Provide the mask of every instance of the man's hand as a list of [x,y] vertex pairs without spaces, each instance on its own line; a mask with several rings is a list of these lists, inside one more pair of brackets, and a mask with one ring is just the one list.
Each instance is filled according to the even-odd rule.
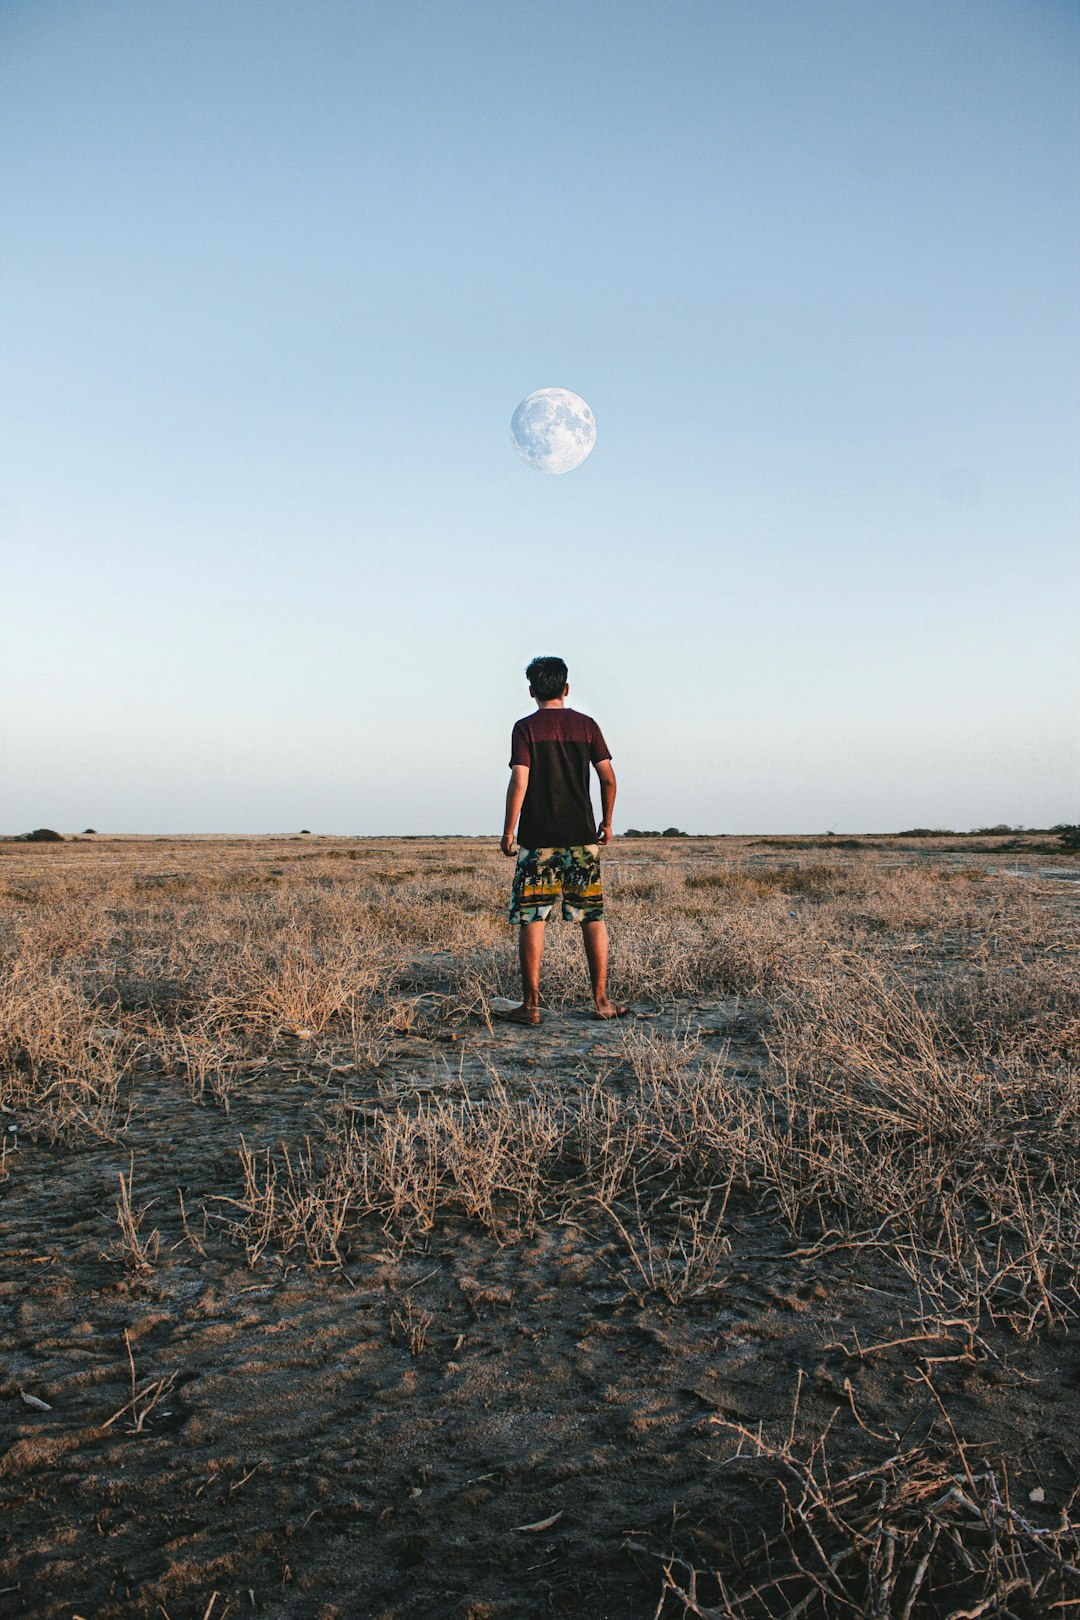
[[516,857],[517,848],[514,842],[514,830],[517,826],[527,790],[529,778],[529,766],[513,765],[507,790],[504,820],[504,832],[500,841],[501,854],[509,858]]
[[595,767],[601,788],[601,805],[602,819],[598,834],[598,843],[602,846],[608,845],[612,837],[613,813],[616,794],[616,782],[614,770],[610,758],[599,762]]

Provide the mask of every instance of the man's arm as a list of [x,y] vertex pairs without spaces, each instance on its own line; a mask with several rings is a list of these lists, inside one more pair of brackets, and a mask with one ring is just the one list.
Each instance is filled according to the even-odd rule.
[[598,762],[595,767],[601,786],[602,819],[598,834],[598,842],[602,845],[606,845],[612,837],[612,822],[616,791],[616,780],[612,762],[608,759]]
[[530,770],[527,765],[513,765],[511,769],[511,774],[506,797],[504,829],[500,844],[500,848],[503,854],[509,857],[514,855],[514,836],[528,785]]

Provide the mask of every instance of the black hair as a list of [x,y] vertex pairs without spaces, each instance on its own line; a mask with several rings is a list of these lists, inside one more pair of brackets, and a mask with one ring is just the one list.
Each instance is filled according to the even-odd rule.
[[542,656],[532,659],[526,670],[526,676],[535,698],[542,702],[552,701],[561,697],[567,684],[568,672],[566,663],[560,658],[552,656]]

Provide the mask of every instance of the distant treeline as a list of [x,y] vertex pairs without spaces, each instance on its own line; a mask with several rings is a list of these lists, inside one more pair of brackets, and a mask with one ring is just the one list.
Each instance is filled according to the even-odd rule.
[[662,830],[643,830],[635,828],[627,828],[623,836],[628,837],[683,837],[692,836],[673,826]]
[[[1055,837],[1060,847],[1069,850],[1080,850],[1080,825],[1059,823],[1047,828],[1025,827],[1021,825],[999,824],[963,830],[944,828],[916,827],[889,834],[871,835],[878,837],[911,838],[956,838],[1038,836]],[[621,836],[628,838],[691,837],[718,837],[729,836],[722,834],[706,834],[692,835],[672,825],[662,830],[646,830],[629,827]],[[816,836],[832,841],[835,847],[858,847],[859,839],[849,836],[841,841],[834,832],[829,831]],[[779,837],[768,842],[784,843],[784,839]]]
[[[1080,825],[1059,823],[1049,828],[1027,828],[1021,825],[998,824],[960,831],[955,829],[917,827],[879,836],[901,838],[986,837],[1014,837],[1019,834],[1027,836],[1054,836],[1062,848],[1080,851]],[[717,834],[692,835],[674,825],[661,830],[647,830],[628,828],[621,836],[628,838],[691,837],[722,837],[731,835]],[[64,842],[64,835],[50,828],[40,828],[20,835],[0,836],[0,842]],[[817,836],[837,842],[845,847],[857,847],[858,840],[850,836],[840,841],[832,831]],[[87,828],[82,836],[94,836],[95,829]],[[784,838],[766,840],[782,844]]]
[[1080,848],[1080,825],[1060,823],[1048,828],[1032,828],[1021,825],[998,824],[970,829],[965,831],[943,828],[911,828],[889,836],[912,838],[943,837],[1009,836],[1018,834],[1056,836],[1066,848]]

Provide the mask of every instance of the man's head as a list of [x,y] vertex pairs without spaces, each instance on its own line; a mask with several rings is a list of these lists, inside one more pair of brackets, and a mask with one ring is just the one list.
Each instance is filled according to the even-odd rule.
[[568,669],[566,663],[560,658],[552,656],[541,656],[533,659],[526,670],[530,693],[539,702],[550,702],[563,697],[567,688]]

